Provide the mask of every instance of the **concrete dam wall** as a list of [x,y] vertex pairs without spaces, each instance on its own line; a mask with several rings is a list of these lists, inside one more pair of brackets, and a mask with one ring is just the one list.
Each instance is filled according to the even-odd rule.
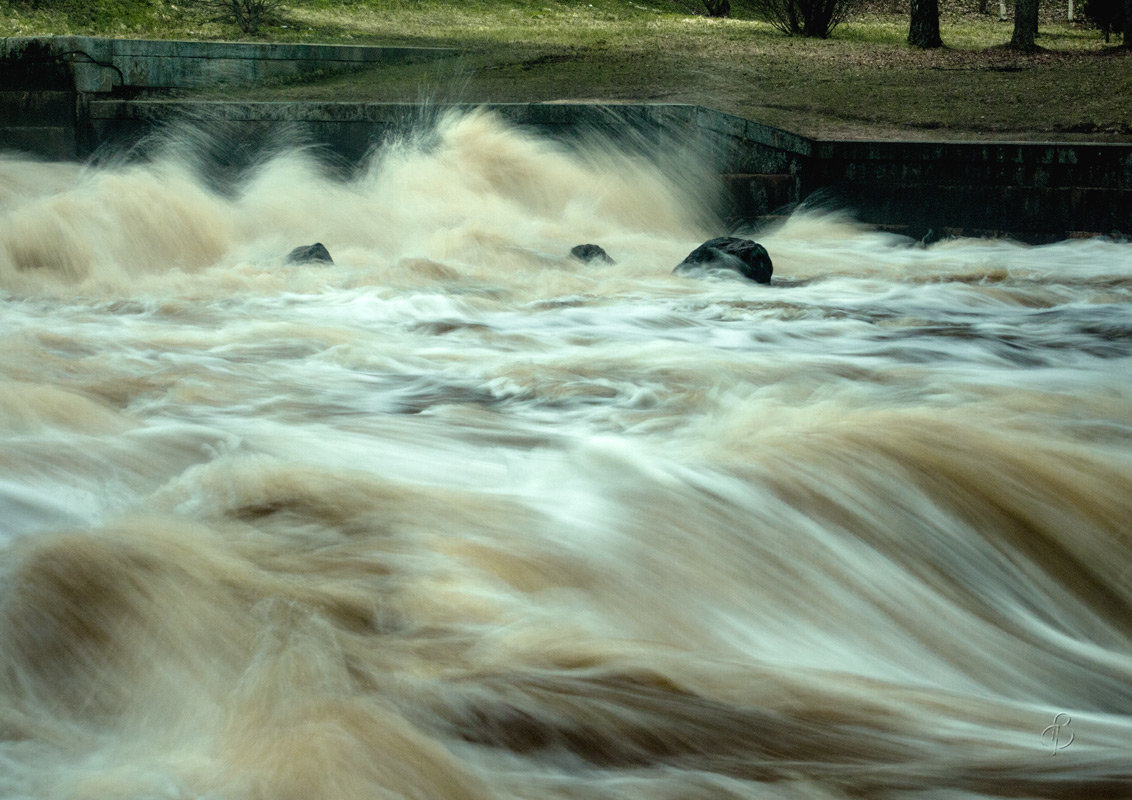
[[[710,109],[688,105],[642,104],[512,103],[487,106],[512,122],[564,140],[594,129],[648,153],[651,145],[678,140],[704,154],[721,176],[727,190],[723,215],[730,223],[755,222],[804,202],[848,208],[860,221],[918,236],[1009,235],[1036,242],[1089,234],[1132,235],[1132,145],[1065,143],[818,141]],[[361,68],[407,59],[440,58],[452,53],[438,49],[107,40],[84,37],[54,37],[38,39],[4,39],[0,48],[0,147],[65,159],[82,159],[135,143],[153,131],[178,122],[218,127],[245,152],[287,135],[307,144],[319,144],[343,163],[356,162],[387,135],[422,118],[419,105],[371,103],[187,101],[161,97],[163,90],[224,84],[253,85],[268,79]]]

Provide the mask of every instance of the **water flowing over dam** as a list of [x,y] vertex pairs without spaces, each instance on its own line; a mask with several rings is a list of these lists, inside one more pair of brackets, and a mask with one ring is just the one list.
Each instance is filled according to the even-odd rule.
[[[1003,239],[951,238],[928,246],[806,209],[755,235],[774,261],[770,285],[672,271],[702,241],[728,232],[713,215],[719,179],[691,162],[667,170],[597,139],[555,144],[484,113],[463,113],[386,145],[351,175],[331,174],[305,150],[286,150],[219,180],[192,144],[175,138],[142,161],[106,159],[97,166],[0,157],[0,796],[25,798],[430,798],[1127,798],[1132,764],[1132,244],[1102,237],[1031,247]],[[332,262],[289,263],[291,249],[319,241]],[[580,243],[600,244],[615,263],[570,258]]]

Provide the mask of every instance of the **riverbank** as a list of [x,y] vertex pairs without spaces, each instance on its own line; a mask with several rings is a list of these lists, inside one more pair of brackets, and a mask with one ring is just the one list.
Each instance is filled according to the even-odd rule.
[[[318,0],[288,8],[282,21],[262,28],[255,41],[429,46],[452,49],[453,57],[437,61],[386,65],[348,75],[309,76],[257,88],[218,86],[196,92],[196,99],[283,101],[432,102],[644,101],[701,105],[810,137],[822,139],[972,140],[1132,142],[1132,112],[1122,87],[1132,69],[1130,53],[1105,44],[1098,31],[1063,21],[1051,8],[1042,21],[1041,52],[1021,55],[998,47],[1009,40],[1011,23],[974,13],[975,5],[949,4],[943,11],[944,50],[921,51],[905,45],[907,25],[905,4],[879,5],[851,18],[824,41],[787,37],[751,16],[742,3],[734,2],[735,19],[715,20],[693,13],[700,4],[673,0],[643,4],[614,0],[581,3],[499,0],[457,5],[421,0],[372,0],[366,3]],[[0,22],[10,34],[79,33],[152,38],[222,39],[240,35],[234,28],[187,22],[153,0],[151,16],[114,26],[107,17],[80,24],[64,16],[18,16],[19,9],[0,11]]]

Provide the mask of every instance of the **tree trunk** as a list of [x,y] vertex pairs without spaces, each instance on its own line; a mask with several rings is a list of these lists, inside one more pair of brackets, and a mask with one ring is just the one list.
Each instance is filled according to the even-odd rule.
[[1036,49],[1035,38],[1037,32],[1038,14],[1038,0],[1015,0],[1015,14],[1013,35],[1010,44],[1011,48],[1023,51],[1031,51]]
[[1124,0],[1123,6],[1122,43],[1123,48],[1132,50],[1132,0]]
[[999,0],[999,21],[1007,21],[1007,15],[1006,4],[1005,0]]
[[942,47],[942,41],[940,36],[938,0],[911,0],[910,15],[910,25],[908,39],[910,44],[924,49]]

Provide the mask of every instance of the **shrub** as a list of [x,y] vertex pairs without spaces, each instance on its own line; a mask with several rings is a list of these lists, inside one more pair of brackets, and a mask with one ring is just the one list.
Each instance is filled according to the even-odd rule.
[[858,0],[752,0],[750,5],[757,14],[769,22],[776,28],[788,34],[819,38],[827,38],[832,32],[858,4]]
[[245,34],[256,34],[261,25],[276,18],[284,0],[188,0],[188,6],[208,15],[211,21],[234,24]]

